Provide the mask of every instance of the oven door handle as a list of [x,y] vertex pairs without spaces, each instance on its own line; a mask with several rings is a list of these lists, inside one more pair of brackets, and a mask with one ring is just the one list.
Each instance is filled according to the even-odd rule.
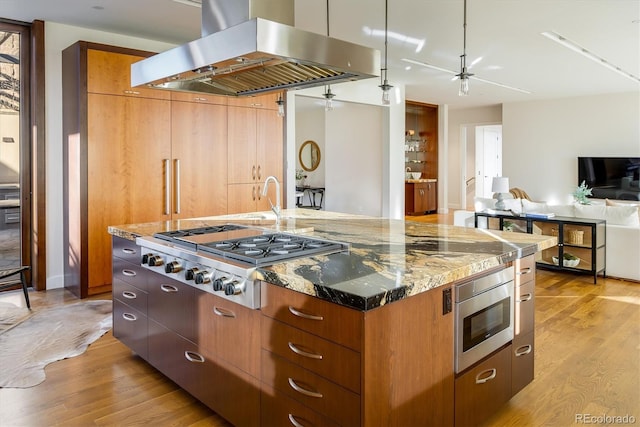
[[487,382],[495,378],[498,371],[494,368],[492,368],[481,372],[477,375],[475,380],[476,384],[482,384]]

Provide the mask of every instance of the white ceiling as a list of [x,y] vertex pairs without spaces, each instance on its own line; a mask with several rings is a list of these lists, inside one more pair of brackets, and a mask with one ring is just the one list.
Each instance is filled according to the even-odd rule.
[[[640,84],[622,76],[547,39],[540,34],[544,31],[555,31],[635,76],[640,76],[640,0],[468,0],[467,33],[467,65],[481,56],[480,61],[470,69],[477,77],[531,91],[527,94],[472,80],[469,97],[458,97],[458,83],[451,80],[451,74],[414,65],[407,71],[403,57],[459,72],[463,36],[463,0],[389,0],[388,33],[425,41],[422,50],[416,53],[416,45],[390,36],[388,46],[389,83],[404,82],[408,99],[432,103],[447,103],[454,109],[511,102],[621,92],[640,91]],[[37,19],[125,34],[179,44],[198,38],[200,34],[200,9],[168,0],[0,0],[0,17],[29,22]],[[331,36],[384,50],[384,0],[331,0],[329,21]],[[296,0],[296,27],[326,34],[326,0]]]

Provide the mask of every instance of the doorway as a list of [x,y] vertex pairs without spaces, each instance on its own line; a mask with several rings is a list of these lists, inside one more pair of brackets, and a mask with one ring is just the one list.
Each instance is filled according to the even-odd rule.
[[491,198],[493,194],[491,187],[493,177],[502,175],[502,124],[481,125],[469,124],[462,126],[460,139],[462,152],[461,179],[462,186],[461,193],[461,208],[466,209],[473,209],[475,197],[486,197]]

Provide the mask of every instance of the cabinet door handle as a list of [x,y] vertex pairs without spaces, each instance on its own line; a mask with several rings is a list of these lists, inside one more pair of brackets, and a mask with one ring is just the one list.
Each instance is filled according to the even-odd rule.
[[124,90],[123,92],[128,95],[139,95],[140,93],[139,91],[129,90]]
[[309,397],[322,398],[323,396],[322,394],[314,391],[308,390],[298,385],[293,379],[289,377],[288,380],[290,386],[296,391]]
[[531,353],[532,349],[532,345],[528,344],[520,347],[517,349],[516,349],[514,353],[516,357],[522,356],[527,354]]
[[323,316],[314,315],[305,313],[300,311],[296,309],[291,306],[288,307],[288,308],[290,312],[291,313],[295,316],[311,320],[323,321]]
[[131,255],[135,254],[137,252],[133,249],[129,248],[124,248],[123,247],[122,252],[126,254]]
[[295,427],[305,427],[304,425],[297,421],[297,420],[293,414],[288,414],[288,417],[291,424]]
[[169,159],[164,159],[163,164],[164,162],[165,180],[165,206],[164,215],[170,215],[170,170]]
[[201,102],[206,101],[207,101],[207,98],[199,97],[194,97],[194,100],[197,101]]
[[261,180],[261,167],[262,166],[258,165],[257,170],[257,176],[258,180]]
[[134,292],[128,291],[123,291],[122,294],[123,297],[129,299],[136,299],[137,297],[137,296]]
[[201,355],[197,353],[189,351],[185,351],[184,354],[185,357],[188,361],[196,363],[204,363],[205,361],[204,357]]
[[524,275],[532,273],[532,269],[529,267],[522,269],[518,272],[516,273],[519,275]]
[[134,277],[138,274],[135,271],[127,269],[123,269],[122,272],[123,275],[130,277]]
[[162,284],[161,287],[160,287],[162,291],[169,293],[174,293],[178,292],[178,288],[172,285]]
[[180,179],[181,175],[180,170],[180,162],[179,158],[174,160],[175,164],[175,199],[176,197],[175,206],[175,212],[176,214],[180,214],[181,209],[180,204],[181,200],[180,185]]
[[528,294],[523,294],[517,302],[524,302],[528,301],[532,299],[532,294],[530,293],[526,293]]
[[219,316],[231,318],[235,318],[236,316],[234,312],[229,310],[217,307],[214,307],[213,310],[214,314],[218,315]]
[[255,180],[256,178],[256,167],[254,164],[252,167],[252,180]]
[[291,342],[288,342],[288,346],[290,350],[297,354],[302,356],[305,357],[318,360],[322,360],[323,356],[319,354],[313,353],[308,352],[301,349]]
[[476,384],[482,384],[487,382],[495,378],[497,373],[497,369],[493,368],[481,372],[477,375],[475,380]]
[[122,316],[125,320],[130,321],[136,321],[137,319],[137,318],[134,314],[128,313],[123,313]]

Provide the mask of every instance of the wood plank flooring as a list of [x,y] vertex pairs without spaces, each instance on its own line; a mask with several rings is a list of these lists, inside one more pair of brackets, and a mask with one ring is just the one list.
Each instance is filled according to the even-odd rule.
[[[640,424],[640,283],[598,278],[598,285],[593,285],[590,277],[539,270],[536,277],[536,333],[535,380],[517,395],[487,423],[486,427],[519,426],[573,426],[579,414],[619,416],[630,415]],[[89,347],[84,355],[50,364],[46,370],[47,378],[41,385],[26,389],[0,389],[0,427],[25,426],[226,426],[230,425],[132,353],[109,332]],[[33,306],[68,304],[78,301],[63,289],[44,292],[30,292]],[[0,293],[0,300],[23,301],[17,291]],[[94,296],[93,299],[110,299],[110,294]]]

